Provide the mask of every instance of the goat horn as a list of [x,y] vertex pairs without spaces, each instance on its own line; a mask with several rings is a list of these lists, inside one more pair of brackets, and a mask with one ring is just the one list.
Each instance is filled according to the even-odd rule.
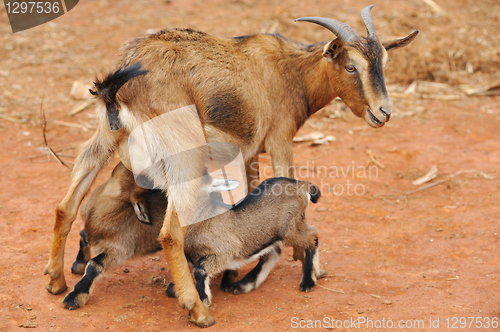
[[371,5],[366,7],[361,11],[361,16],[365,24],[368,35],[368,37],[377,35],[376,34],[375,29],[371,16],[370,11],[374,6],[375,5]]
[[324,18],[318,17],[304,17],[294,20],[297,21],[305,21],[318,24],[326,28],[335,34],[337,37],[346,42],[351,42],[359,38],[359,37],[353,29],[346,24],[333,19]]

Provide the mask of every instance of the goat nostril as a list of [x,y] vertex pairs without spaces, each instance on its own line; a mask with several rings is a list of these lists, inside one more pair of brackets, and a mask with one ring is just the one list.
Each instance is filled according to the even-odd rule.
[[386,119],[386,121],[390,121],[389,120],[391,116],[391,109],[387,109],[382,107],[379,109],[382,114],[385,115]]

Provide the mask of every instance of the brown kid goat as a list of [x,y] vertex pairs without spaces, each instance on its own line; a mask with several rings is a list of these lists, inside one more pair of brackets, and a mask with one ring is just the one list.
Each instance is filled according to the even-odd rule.
[[[316,203],[320,195],[318,187],[310,183],[286,178],[272,178],[264,181],[234,208],[207,220],[188,226],[185,236],[185,255],[194,265],[194,273],[197,290],[203,303],[208,306],[211,301],[209,282],[210,277],[224,271],[220,289],[227,292],[246,293],[258,287],[265,280],[281,253],[280,243],[304,249],[306,253],[300,290],[311,291],[317,280],[325,275],[319,263],[317,232],[314,227],[308,225],[305,219],[305,211],[310,201]],[[163,223],[167,202],[165,195],[159,190],[144,190],[135,183],[133,174],[120,163],[115,168],[110,179],[94,191],[82,206],[82,212],[85,228],[81,233],[80,250],[72,268],[72,273],[85,274],[63,301],[64,307],[72,310],[86,305],[98,277],[111,268],[133,257],[154,252],[161,249],[158,237]],[[204,191],[207,195],[199,200],[212,200],[213,195],[220,197],[213,202],[221,202],[220,191],[230,190],[238,186],[231,180],[221,180],[204,177],[200,187],[210,187]],[[239,267],[255,259],[259,259],[257,266],[239,281],[234,282]],[[174,284],[170,284],[167,290],[167,296],[175,297]],[[209,210],[217,209],[216,204],[209,203]],[[98,255],[91,259],[90,248]]]
[[[185,106],[195,105],[202,123],[207,142],[232,142],[240,147],[245,164],[249,189],[255,188],[258,177],[258,168],[250,166],[258,160],[258,154],[265,151],[271,154],[275,176],[294,177],[292,139],[307,118],[339,96],[357,116],[362,117],[371,127],[381,127],[389,120],[392,109],[384,83],[383,70],[388,60],[387,51],[411,44],[417,34],[418,30],[404,38],[382,43],[375,32],[369,6],[361,12],[367,31],[367,37],[361,37],[349,26],[333,19],[317,18],[302,18],[298,20],[319,24],[333,32],[337,38],[332,41],[307,45],[294,43],[278,34],[261,34],[232,38],[223,38],[188,29],[170,29],[128,41],[121,49],[116,70],[102,81],[98,81],[93,92],[99,98],[101,106],[97,108],[100,124],[94,136],[85,144],[74,165],[70,187],[66,196],[57,207],[50,258],[43,272],[51,277],[46,289],[55,295],[67,290],[63,263],[65,242],[81,202],[99,171],[117,150],[124,165],[131,170],[131,162],[128,149],[128,137],[133,130],[153,118]],[[199,298],[183,251],[185,227],[180,226],[178,209],[189,209],[193,207],[199,181],[184,183],[183,191],[168,194],[169,202],[159,237],[176,286],[177,297],[181,306],[191,310],[191,320],[202,327],[216,323]],[[180,179],[200,179],[204,165],[201,154],[188,160],[176,160],[173,164],[151,170],[150,177],[165,177],[165,183],[178,183]],[[159,130],[156,141],[158,150],[176,144],[176,137],[166,130]],[[304,251],[294,247],[294,258],[304,260]],[[173,199],[179,200],[183,205],[170,204]]]

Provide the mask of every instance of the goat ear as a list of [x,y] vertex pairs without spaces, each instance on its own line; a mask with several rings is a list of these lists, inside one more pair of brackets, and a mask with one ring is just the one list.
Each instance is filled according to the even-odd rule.
[[149,213],[147,208],[145,204],[145,202],[138,202],[138,201],[132,203],[134,208],[135,213],[137,217],[142,223],[146,224],[151,225],[151,221],[149,217]]
[[338,38],[334,40],[327,43],[324,47],[323,52],[323,56],[328,59],[332,59],[336,58],[343,48],[344,44],[344,42],[340,39]]
[[386,40],[382,40],[382,44],[387,51],[398,48],[404,47],[408,45],[415,39],[419,32],[418,30],[417,30],[412,33],[406,37],[399,39]]
[[210,192],[230,191],[235,189],[239,186],[240,182],[236,180],[229,180],[219,179],[214,178],[212,181],[211,185],[209,186],[207,191]]

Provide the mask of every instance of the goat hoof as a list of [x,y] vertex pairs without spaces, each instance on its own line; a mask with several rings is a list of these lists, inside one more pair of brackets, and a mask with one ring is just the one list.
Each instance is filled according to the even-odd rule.
[[316,274],[316,278],[319,279],[325,277],[327,275],[327,271],[324,269],[322,265],[319,265],[319,272]]
[[242,294],[243,292],[243,290],[240,283],[236,282],[236,283],[231,284],[231,289],[232,289],[234,294]]
[[315,285],[314,282],[302,282],[301,281],[300,286],[301,291],[305,292],[309,292],[312,291]]
[[63,301],[63,308],[70,310],[75,310],[83,306],[79,295],[72,292],[71,293],[67,295]]
[[165,292],[166,296],[170,298],[176,298],[175,288],[175,284],[174,283],[170,283],[167,288]]
[[49,274],[50,279],[49,282],[46,287],[47,291],[52,294],[56,295],[61,293],[67,290],[67,286],[65,281],[64,274],[54,273],[54,267],[53,269],[49,263],[44,269],[44,272],[43,270],[44,275]]
[[255,289],[255,285],[252,283],[246,282],[248,283],[243,282],[239,281],[231,284],[231,285],[234,294],[243,294],[248,293],[254,289]]
[[87,264],[77,262],[75,261],[72,266],[71,271],[74,275],[75,274],[83,275],[85,271],[86,265]]
[[223,292],[227,293],[232,291],[234,289],[230,286],[232,285],[221,285],[220,287]]
[[189,320],[194,323],[200,327],[204,328],[209,327],[215,324],[215,321],[213,317],[209,315],[209,316],[197,321],[191,317],[191,311],[189,314]]
[[65,292],[68,288],[65,282],[61,285],[57,285],[52,279],[46,287],[47,291],[50,293],[56,295]]

